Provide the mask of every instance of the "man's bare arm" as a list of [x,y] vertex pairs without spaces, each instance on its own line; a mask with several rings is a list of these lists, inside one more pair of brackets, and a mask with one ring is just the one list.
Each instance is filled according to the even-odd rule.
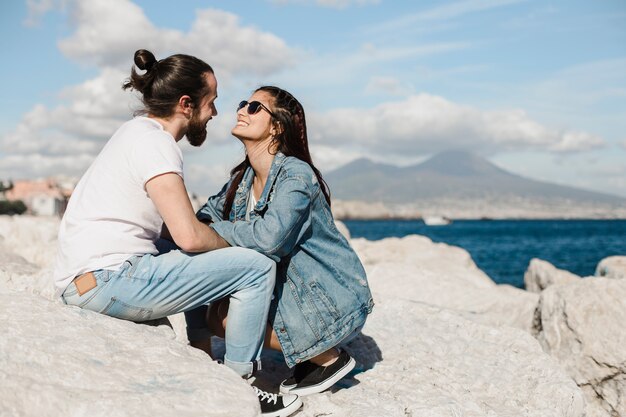
[[165,173],[149,180],[146,184],[147,193],[154,203],[165,224],[164,230],[170,235],[172,240],[183,250],[187,252],[203,252],[228,247],[228,243],[211,228],[197,219],[194,212],[182,179],[179,175],[172,173]]

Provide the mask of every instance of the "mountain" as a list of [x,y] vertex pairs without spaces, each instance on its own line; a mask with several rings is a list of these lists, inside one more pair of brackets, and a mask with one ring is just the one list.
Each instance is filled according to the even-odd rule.
[[626,198],[524,178],[501,169],[484,158],[464,151],[447,151],[435,155],[431,158],[419,164],[405,167],[399,167],[387,164],[377,163],[364,158],[356,160],[327,174],[325,178],[331,189],[333,197],[342,200],[378,201],[390,204],[398,204],[413,203],[425,200],[442,200],[521,201],[546,205],[558,203],[612,206],[626,206]]

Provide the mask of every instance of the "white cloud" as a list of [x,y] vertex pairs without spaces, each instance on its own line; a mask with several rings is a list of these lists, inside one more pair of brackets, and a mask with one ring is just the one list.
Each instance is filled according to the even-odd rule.
[[71,20],[75,28],[74,33],[68,38],[61,40],[58,44],[61,51],[67,56],[83,64],[94,64],[98,66],[118,66],[122,65],[127,68],[132,65],[132,57],[135,50],[142,48],[153,49],[159,45],[163,45],[160,49],[168,49],[181,34],[172,30],[158,30],[147,18],[140,7],[127,0],[93,0],[88,2],[75,0],[70,5]]
[[138,97],[135,93],[123,91],[121,87],[124,79],[128,78],[128,72],[113,69],[105,68],[98,77],[87,81],[77,86],[73,86],[63,90],[60,95],[62,99],[68,102],[67,106],[54,109],[56,122],[59,126],[78,136],[100,138],[111,133],[111,127],[118,125],[120,120],[125,120],[136,110],[142,106]]
[[626,149],[626,139],[623,140],[619,143],[623,149]]
[[254,28],[241,26],[238,17],[234,14],[217,10],[204,10],[197,12],[197,18],[190,31],[183,39],[181,44],[176,46],[175,50],[195,54],[206,59],[216,70],[218,76],[243,74],[258,76],[266,76],[271,73],[278,72],[294,65],[297,52],[288,47],[282,39],[270,33],[261,31]]
[[[318,169],[325,173],[340,167],[348,162],[363,156],[362,153],[354,149],[345,149],[341,147],[321,144],[314,140],[310,141],[311,155],[314,163]],[[311,132],[310,127],[308,132]]]
[[62,173],[66,175],[77,176],[82,175],[94,158],[89,154],[67,155],[45,155],[37,153],[32,153],[24,155],[20,154],[6,156],[0,159],[0,178],[5,179],[36,178],[47,177],[54,174]]
[[578,131],[566,131],[558,136],[559,141],[551,146],[550,150],[557,152],[576,152],[589,150],[602,147],[605,143],[603,139],[599,137],[586,132]]
[[373,108],[359,109],[337,109],[324,114],[312,114],[309,123],[312,142],[337,147],[357,149],[365,156],[372,155],[394,157],[416,156],[454,148],[459,148],[492,153],[513,150],[534,150],[556,152],[577,152],[597,148],[604,145],[603,139],[585,132],[571,131],[561,131],[544,126],[534,121],[522,110],[485,111],[451,102],[441,97],[425,94],[411,96],[404,100],[384,103]]
[[[593,130],[614,144],[618,143],[615,132],[626,132],[626,58],[621,58],[583,63],[561,69],[536,82],[524,83],[507,87],[506,103],[514,102],[518,106],[527,109],[532,115],[552,125],[563,126],[576,126],[582,130]],[[503,89],[499,87],[498,94]],[[497,97],[494,103],[499,103]]]
[[80,1],[74,0],[70,7],[76,29],[71,36],[59,42],[59,48],[67,56],[79,62],[104,67],[115,67],[127,70],[131,67],[134,51],[142,48],[151,50],[160,59],[172,53],[188,53],[199,57],[212,65],[220,76],[230,76],[238,74],[266,75],[292,65],[296,54],[278,36],[253,28],[240,25],[238,16],[224,11],[209,9],[197,11],[195,20],[188,32],[155,27],[147,17],[141,8],[128,0],[100,0]]
[[132,115],[132,107],[139,108],[139,103],[133,94],[126,93],[121,90],[121,81],[128,75],[113,69],[105,69],[99,76],[83,83],[63,90],[60,95],[62,104],[52,109],[38,104],[29,112],[24,115],[21,121],[14,130],[0,138],[0,149],[7,154],[17,154],[38,153],[42,155],[96,154],[102,146],[104,142],[121,123]]

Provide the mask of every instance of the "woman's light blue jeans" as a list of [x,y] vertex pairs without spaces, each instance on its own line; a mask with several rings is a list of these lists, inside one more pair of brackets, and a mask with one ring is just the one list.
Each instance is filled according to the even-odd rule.
[[164,317],[181,312],[186,312],[190,340],[201,340],[209,337],[204,317],[207,304],[230,295],[230,303],[228,313],[229,321],[225,337],[225,364],[242,376],[249,377],[259,366],[269,308],[275,281],[276,267],[275,262],[253,250],[235,247],[195,254],[191,254],[174,249],[162,240],[157,246],[162,253],[155,255],[134,256],[125,261],[118,271],[98,270],[93,272],[98,286],[80,296],[72,282],[61,296],[65,303],[122,319],[140,322]]

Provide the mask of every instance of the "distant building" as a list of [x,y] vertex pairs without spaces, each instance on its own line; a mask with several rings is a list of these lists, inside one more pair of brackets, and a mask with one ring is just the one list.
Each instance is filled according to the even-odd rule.
[[[0,191],[0,200],[6,200],[10,201],[21,200],[28,208],[27,213],[40,216],[63,216],[70,197],[77,183],[77,179],[67,178],[46,178],[48,179],[30,180],[19,180],[11,183],[4,191]],[[198,196],[194,193],[187,193],[195,212],[206,202],[207,198]]]
[[48,216],[62,216],[67,206],[67,203],[75,185],[73,181],[68,180],[62,181],[52,178],[38,180],[18,180],[13,182],[13,187],[3,193],[7,201],[22,200],[28,209],[27,213],[35,215]]

